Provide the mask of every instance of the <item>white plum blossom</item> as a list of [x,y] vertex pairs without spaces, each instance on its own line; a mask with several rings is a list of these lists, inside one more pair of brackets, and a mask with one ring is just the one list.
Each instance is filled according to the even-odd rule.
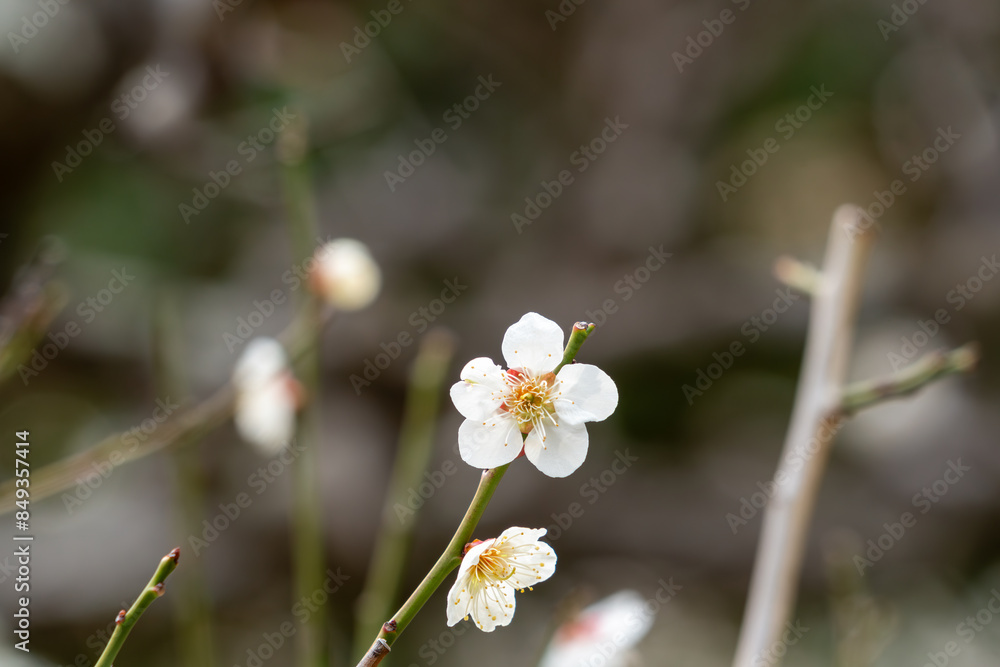
[[256,446],[266,455],[274,455],[288,445],[294,435],[296,412],[302,397],[301,387],[290,371],[285,350],[279,342],[270,338],[257,338],[249,343],[235,366],[232,379],[236,395],[234,417],[236,428],[243,439]]
[[461,381],[451,387],[451,397],[458,411],[466,418],[459,430],[459,445],[462,459],[476,468],[493,468],[512,462],[523,451],[528,460],[549,477],[564,477],[575,471],[585,460],[588,449],[588,437],[585,422],[602,421],[612,414],[618,403],[618,390],[609,376],[594,365],[570,363],[553,374],[563,357],[563,331],[556,323],[536,313],[527,313],[506,331],[502,344],[502,353],[510,369],[505,370],[486,357],[472,359],[460,372]]
[[575,617],[561,626],[551,639],[539,667],[575,667],[593,664],[599,659],[603,667],[622,667],[632,663],[633,653],[631,649],[646,635],[652,626],[653,616],[646,610],[646,602],[638,592],[624,589],[585,608]]
[[381,284],[381,272],[366,245],[354,239],[341,238],[330,241],[318,249],[314,255],[315,267],[311,269],[310,280],[310,287],[327,302],[340,310],[347,311],[359,310],[369,305],[378,294]]
[[533,529],[511,526],[498,537],[475,543],[467,551],[460,566],[456,580],[447,597],[447,625],[453,626],[463,619],[471,618],[482,631],[491,632],[498,626],[506,626],[511,622],[515,609],[515,591],[521,592],[550,577],[554,574],[557,557],[551,546],[538,540],[546,533],[546,529]]

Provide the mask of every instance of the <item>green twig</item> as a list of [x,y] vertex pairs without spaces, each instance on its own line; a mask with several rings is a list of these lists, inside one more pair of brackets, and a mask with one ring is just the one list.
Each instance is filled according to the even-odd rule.
[[895,374],[884,377],[855,383],[845,388],[841,404],[841,413],[845,416],[849,416],[881,402],[910,395],[938,378],[949,374],[969,371],[977,364],[979,356],[978,345],[971,343],[947,352],[940,350],[929,353],[917,362]]
[[563,359],[552,372],[556,374],[566,365],[573,362],[578,351],[589,336],[595,330],[596,325],[592,323],[576,322],[573,327],[565,349]]
[[461,563],[464,548],[472,539],[473,533],[489,502],[510,464],[483,471],[477,491],[463,519],[448,545],[435,564],[408,599],[388,622],[383,625],[375,644],[381,639],[390,647],[409,624],[451,571]]
[[[320,441],[317,403],[319,399],[319,350],[321,303],[309,290],[298,293],[298,308],[306,321],[316,322],[317,326],[304,328],[303,337],[303,354],[294,367],[308,397],[308,403],[299,415],[296,440],[302,451],[291,466],[293,479],[292,522],[293,562],[296,598],[309,597],[323,586],[325,566],[320,484],[320,468],[317,448]],[[279,140],[278,148],[283,196],[295,263],[301,263],[312,255],[318,230],[311,189],[311,178],[305,158],[306,136],[305,124],[299,112],[300,121],[285,129]],[[310,616],[298,634],[298,664],[304,667],[328,667],[327,648],[327,609],[321,605]]]
[[[461,563],[465,545],[471,541],[474,530],[510,464],[483,471],[476,493],[466,513],[449,543],[437,561],[411,595],[390,620],[384,623],[381,630],[366,654],[362,658],[357,667],[375,667],[388,655],[394,643],[451,571]],[[596,327],[592,324],[577,322],[574,326],[564,352],[563,359],[553,372],[557,372],[565,365],[573,362],[581,346]]]
[[410,373],[409,387],[396,460],[384,504],[379,534],[376,540],[366,587],[359,600],[354,646],[356,654],[364,650],[364,644],[389,616],[396,601],[417,512],[407,508],[407,516],[398,516],[396,510],[400,503],[405,503],[407,493],[420,484],[431,457],[443,385],[454,350],[452,336],[441,329],[431,331],[424,337]]
[[122,610],[116,620],[116,627],[95,667],[111,667],[132,628],[144,612],[152,603],[156,599],[164,594],[164,581],[174,570],[177,566],[180,554],[180,548],[175,548],[162,559],[152,578],[128,611]]

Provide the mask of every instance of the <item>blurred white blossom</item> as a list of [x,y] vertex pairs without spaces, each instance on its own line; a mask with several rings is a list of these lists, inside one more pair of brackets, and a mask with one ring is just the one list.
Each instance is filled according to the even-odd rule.
[[278,341],[270,338],[257,338],[250,342],[238,361],[233,372],[233,382],[236,394],[236,400],[234,420],[239,434],[248,442],[256,446],[266,455],[274,455],[288,445],[294,435],[296,411],[301,401],[302,389],[290,371],[285,350]]
[[329,303],[338,309],[347,311],[358,310],[367,306],[377,297],[381,284],[381,272],[366,245],[354,239],[342,238],[328,242],[317,250],[315,254],[316,265],[312,271],[310,283],[313,290]]
[[562,625],[551,639],[539,667],[577,667],[581,665],[601,664],[605,667],[623,667],[637,662],[631,649],[649,632],[654,617],[646,611],[645,602],[639,593],[629,590],[622,590],[582,610],[576,617]]

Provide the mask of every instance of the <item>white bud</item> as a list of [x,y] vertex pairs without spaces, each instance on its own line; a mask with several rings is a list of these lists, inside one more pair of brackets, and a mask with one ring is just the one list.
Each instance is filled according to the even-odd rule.
[[381,284],[381,272],[367,247],[355,239],[341,238],[329,242],[317,250],[315,255],[316,265],[310,278],[310,286],[325,300],[338,309],[347,311],[358,310],[368,306],[378,294]]

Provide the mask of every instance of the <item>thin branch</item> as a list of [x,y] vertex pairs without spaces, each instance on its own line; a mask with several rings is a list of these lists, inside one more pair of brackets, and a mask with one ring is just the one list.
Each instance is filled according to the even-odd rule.
[[[814,291],[814,310],[809,324],[804,362],[776,478],[782,480],[766,510],[745,612],[733,667],[752,667],[775,642],[779,642],[795,602],[805,544],[812,513],[831,443],[830,423],[839,408],[852,339],[854,319],[862,285],[863,272],[873,237],[871,230],[860,231],[858,208],[843,205],[834,215],[820,279]],[[791,455],[812,441],[819,443],[818,451],[806,458]]]
[[359,663],[357,667],[375,667],[390,653],[390,648],[387,642],[381,638],[377,638],[373,644]]
[[358,664],[358,667],[377,666],[388,653],[392,644],[405,629],[451,571],[461,563],[464,548],[472,539],[473,532],[493,495],[510,464],[506,464],[500,467],[483,471],[476,493],[463,519],[448,545],[437,561],[408,599],[396,613],[391,620],[385,623],[371,647]]
[[815,294],[822,279],[820,271],[811,265],[788,256],[781,256],[775,262],[773,270],[775,277],[782,282],[792,288],[809,295]]
[[[302,383],[309,400],[298,416],[296,429],[297,439],[302,451],[291,466],[293,491],[291,512],[294,594],[296,599],[310,596],[323,585],[325,564],[319,448],[321,440],[320,425],[320,328],[316,327],[304,334],[303,353],[295,365],[296,375]],[[299,110],[296,121],[277,139],[283,200],[294,260],[300,266],[313,254],[318,233],[317,215],[313,199],[311,174],[306,156],[307,134],[303,113]],[[321,603],[309,616],[296,636],[297,663],[303,667],[323,667],[328,665],[327,636],[327,606]],[[300,312],[318,319],[323,304],[308,289],[297,294],[297,306]]]
[[122,610],[116,620],[116,627],[95,667],[112,667],[114,661],[133,627],[147,608],[151,605],[154,600],[163,595],[164,591],[164,581],[176,568],[179,560],[180,548],[175,548],[163,558],[150,581],[128,611]]
[[971,343],[947,352],[940,350],[927,354],[919,361],[899,372],[888,376],[856,383],[849,386],[844,390],[841,405],[841,415],[850,416],[864,409],[885,401],[910,395],[936,379],[954,373],[966,372],[975,367],[979,358],[978,345]]
[[[199,436],[223,423],[232,416],[235,395],[231,384],[227,383],[200,403],[189,408],[180,410],[137,446],[125,446],[128,432],[118,433],[108,437],[78,454],[59,460],[41,468],[32,475],[32,500],[40,500],[76,486],[79,479],[92,472],[97,465],[106,465],[114,452],[119,466],[180,443],[196,441]],[[303,332],[321,325],[325,318],[318,325],[314,319],[300,314],[278,338],[288,347],[291,358],[298,358],[303,352]],[[15,480],[11,479],[0,485],[0,515],[15,509],[16,491]]]

